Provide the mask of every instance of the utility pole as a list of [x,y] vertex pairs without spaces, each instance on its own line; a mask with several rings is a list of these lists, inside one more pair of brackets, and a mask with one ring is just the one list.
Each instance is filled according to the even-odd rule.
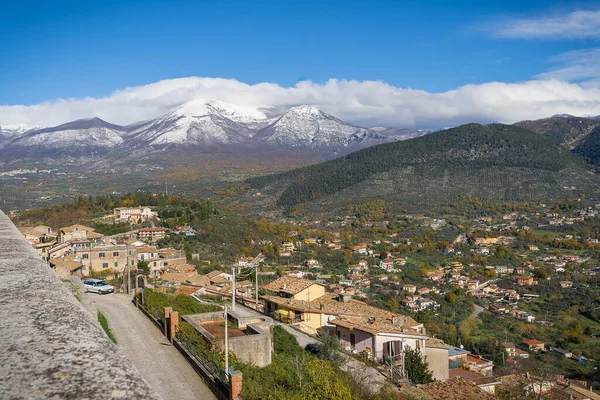
[[225,343],[225,370],[226,376],[229,376],[229,369],[228,348],[228,319],[227,308],[225,305],[224,313],[224,317],[225,325],[224,329]]
[[258,265],[256,265],[255,268],[255,295],[256,309],[258,312],[259,308],[258,295],[259,295],[258,290]]
[[129,254],[129,249],[127,243],[126,246],[126,253],[127,273],[127,294],[130,295],[131,289],[130,271]]
[[236,289],[235,266],[232,266],[232,277],[233,275],[232,282],[232,311],[235,311],[235,303]]
[[390,379],[393,383],[393,364],[392,347],[392,342],[388,342],[388,353],[390,356]]

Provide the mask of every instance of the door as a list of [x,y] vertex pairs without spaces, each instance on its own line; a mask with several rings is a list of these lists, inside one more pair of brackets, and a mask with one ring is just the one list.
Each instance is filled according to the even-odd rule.
[[351,348],[355,348],[356,341],[355,334],[351,333],[350,336],[350,340]]

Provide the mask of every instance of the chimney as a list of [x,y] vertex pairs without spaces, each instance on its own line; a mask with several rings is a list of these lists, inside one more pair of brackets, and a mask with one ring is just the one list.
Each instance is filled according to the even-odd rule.
[[351,301],[351,295],[347,294],[340,294],[338,298],[339,301],[345,303],[347,303]]
[[282,287],[283,290],[286,290],[287,289],[287,285],[285,282]]

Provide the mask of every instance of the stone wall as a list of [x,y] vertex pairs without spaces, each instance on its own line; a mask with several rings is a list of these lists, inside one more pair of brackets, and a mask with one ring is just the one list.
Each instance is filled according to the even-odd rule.
[[233,353],[243,362],[253,364],[259,367],[263,367],[269,365],[272,360],[271,356],[272,346],[271,332],[262,330],[259,326],[252,325],[248,325],[246,329],[250,333],[246,336],[230,338],[229,341],[229,346]]
[[[262,367],[269,365],[272,360],[272,335],[271,328],[274,321],[269,317],[245,317],[240,315],[233,311],[228,311],[228,319],[241,329],[246,329],[246,335],[238,337],[230,337],[228,342],[230,349],[242,362]],[[216,340],[213,336],[203,328],[200,324],[205,322],[224,321],[223,312],[208,312],[210,313],[193,314],[183,316],[183,320],[189,323],[209,341]]]
[[122,355],[107,337],[93,316],[89,314],[24,238],[4,213],[0,212],[0,336],[3,350],[0,354],[0,374],[2,381],[0,388],[0,399],[78,399],[82,398],[145,399],[157,399],[158,395],[153,391],[128,359]]

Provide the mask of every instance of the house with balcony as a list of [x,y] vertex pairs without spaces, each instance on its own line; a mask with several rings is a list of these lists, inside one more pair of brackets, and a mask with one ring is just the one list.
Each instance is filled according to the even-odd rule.
[[162,228],[158,227],[159,228],[143,228],[138,230],[138,237],[140,240],[154,242],[165,238],[166,232],[166,228]]
[[372,359],[378,362],[390,360],[400,364],[403,362],[403,352],[408,347],[420,350],[426,358],[430,353],[432,358],[439,359],[436,353],[444,352],[444,362],[440,364],[436,362],[430,363],[430,367],[439,379],[447,379],[447,349],[437,346],[428,351],[427,342],[428,338],[424,326],[410,317],[375,307],[354,299],[347,293],[326,293],[325,287],[315,282],[303,279],[296,279],[286,276],[262,287],[273,294],[262,296],[265,303],[265,313],[285,323],[289,323],[308,333],[316,333],[325,329],[336,335],[348,350],[365,353]]

